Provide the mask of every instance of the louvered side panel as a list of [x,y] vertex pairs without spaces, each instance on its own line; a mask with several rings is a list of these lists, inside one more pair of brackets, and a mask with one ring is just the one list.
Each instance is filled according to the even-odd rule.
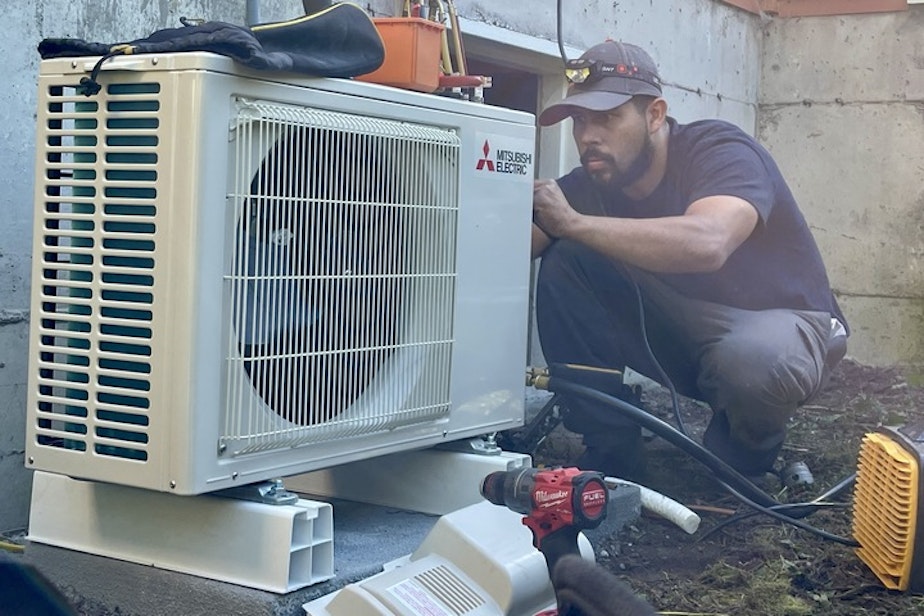
[[[169,370],[177,360],[190,354],[187,338],[166,338],[157,332],[170,331],[169,314],[182,311],[170,286],[187,277],[168,260],[194,267],[171,243],[171,208],[192,206],[176,198],[176,182],[172,175],[176,162],[176,101],[191,98],[177,96],[177,76],[168,72],[117,72],[101,75],[102,91],[88,98],[75,87],[81,74],[76,61],[75,74],[42,74],[38,98],[29,392],[27,420],[27,463],[33,468],[78,477],[169,490],[165,476],[178,444],[167,436],[185,409],[174,409],[164,397],[165,383],[182,390]],[[187,145],[194,135],[184,134]]]

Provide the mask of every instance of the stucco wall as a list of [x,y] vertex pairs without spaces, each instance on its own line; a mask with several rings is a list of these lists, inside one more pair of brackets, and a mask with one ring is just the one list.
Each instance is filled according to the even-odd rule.
[[882,14],[771,20],[765,28],[758,135],[776,157],[790,181],[823,252],[835,290],[853,330],[848,354],[867,365],[924,364],[924,87],[924,5],[909,5],[908,11]]

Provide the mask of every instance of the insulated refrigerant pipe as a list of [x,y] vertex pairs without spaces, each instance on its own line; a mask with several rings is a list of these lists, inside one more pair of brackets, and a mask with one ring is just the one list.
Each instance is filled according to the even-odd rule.
[[709,468],[722,481],[733,486],[742,494],[755,503],[766,508],[771,508],[781,504],[755,485],[725,462],[703,447],[670,425],[647,412],[622,400],[585,386],[550,375],[545,382],[545,387],[550,391],[560,394],[571,394],[613,408],[634,422],[656,434],[687,453],[692,457]]

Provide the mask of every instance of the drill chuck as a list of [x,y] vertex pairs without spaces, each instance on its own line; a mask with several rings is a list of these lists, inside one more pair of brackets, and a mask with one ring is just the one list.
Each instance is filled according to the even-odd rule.
[[532,510],[532,489],[535,484],[534,474],[535,469],[525,468],[520,470],[508,471],[499,471],[491,473],[484,478],[481,488],[481,493],[484,498],[493,504],[507,507],[513,511],[523,514],[529,514]]

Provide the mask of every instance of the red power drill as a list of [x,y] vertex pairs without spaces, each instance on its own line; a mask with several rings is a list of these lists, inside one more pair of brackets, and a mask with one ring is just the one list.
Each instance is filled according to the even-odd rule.
[[566,554],[580,555],[577,539],[580,530],[596,528],[606,516],[609,496],[602,473],[571,468],[545,470],[525,468],[509,471],[497,471],[486,476],[482,483],[481,493],[484,498],[493,504],[505,506],[514,511],[525,515],[522,521],[533,533],[533,545],[545,555],[550,575],[558,558]]

